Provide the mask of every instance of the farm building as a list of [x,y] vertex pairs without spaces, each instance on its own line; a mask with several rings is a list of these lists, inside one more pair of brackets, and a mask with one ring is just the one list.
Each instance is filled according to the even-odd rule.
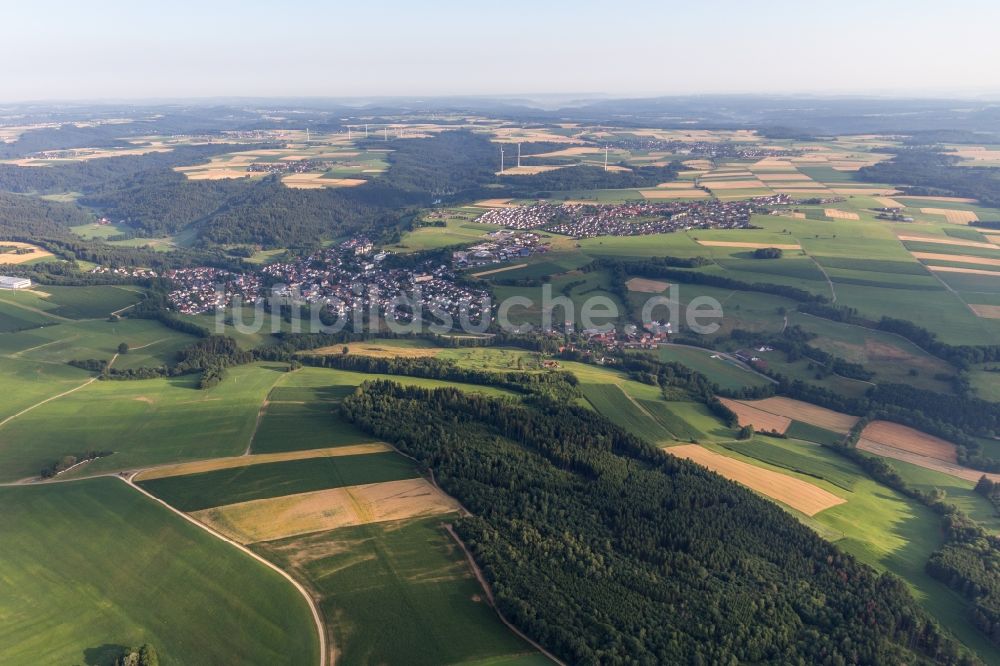
[[0,276],[0,289],[14,290],[30,288],[32,285],[31,280],[27,278],[12,277],[6,276]]

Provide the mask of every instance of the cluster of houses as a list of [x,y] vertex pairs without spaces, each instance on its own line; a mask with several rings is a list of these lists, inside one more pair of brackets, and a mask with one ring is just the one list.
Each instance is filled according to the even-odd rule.
[[745,200],[724,201],[712,199],[693,201],[650,202],[641,201],[613,204],[557,204],[543,203],[520,207],[492,209],[478,218],[477,222],[517,229],[539,229],[576,238],[589,238],[599,236],[630,236],[666,233],[681,230],[715,228],[729,229],[750,227],[751,214],[770,212],[772,206],[791,204],[793,200],[785,193]]
[[789,157],[801,155],[801,151],[766,148],[753,143],[697,141],[663,140],[651,137],[635,136],[623,136],[615,139],[609,146],[631,151],[644,152],[651,151],[702,158],[717,158],[747,160],[757,160],[770,157]]
[[247,168],[248,172],[280,174],[288,174],[324,171],[329,168],[329,163],[312,160],[301,159],[303,160],[290,160],[270,162],[257,162],[250,164]]
[[137,278],[153,278],[157,277],[157,272],[149,268],[131,267],[123,267],[113,268],[101,266],[97,266],[90,270],[90,273],[95,274],[112,275],[120,277]]
[[476,222],[484,224],[491,224],[511,229],[525,230],[542,228],[551,223],[563,208],[560,204],[539,203],[531,205],[489,209],[477,218]]
[[256,303],[262,292],[263,283],[260,275],[253,273],[239,273],[208,267],[199,267],[170,270],[166,271],[163,276],[171,280],[175,287],[168,295],[170,306],[183,314],[200,314],[214,311],[218,308],[229,306],[237,296],[245,303]]
[[504,230],[498,230],[487,234],[487,240],[452,253],[453,264],[456,268],[461,269],[528,257],[534,254],[547,252],[551,246],[547,243],[543,243],[540,235],[536,233]]
[[418,309],[423,314],[445,312],[456,318],[464,312],[474,322],[478,322],[488,304],[488,292],[459,285],[450,266],[425,264],[416,267],[394,268],[385,266],[386,253],[373,254],[372,242],[362,239],[354,239],[334,248],[330,248],[293,261],[271,264],[261,269],[270,284],[279,285],[272,293],[278,297],[323,306],[332,314],[343,316],[358,310],[383,316],[389,314],[398,320],[405,321],[404,310],[411,314]]
[[642,329],[633,324],[625,325],[620,331],[613,329],[606,331],[598,329],[585,329],[581,332],[591,346],[596,345],[601,346],[610,351],[618,349],[655,349],[659,344],[666,343],[671,333],[671,324],[667,322],[650,322]]

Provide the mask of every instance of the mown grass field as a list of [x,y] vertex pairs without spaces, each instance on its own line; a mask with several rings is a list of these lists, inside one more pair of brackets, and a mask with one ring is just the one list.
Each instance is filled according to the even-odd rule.
[[324,457],[251,465],[202,473],[168,477],[138,482],[141,487],[179,509],[188,512],[257,499],[262,499],[332,488],[413,478],[418,475],[408,460],[393,452],[347,456]]
[[0,291],[0,301],[40,310],[49,314],[72,319],[105,318],[113,312],[129,306],[140,300],[141,292],[135,287],[126,288],[114,286],[96,286],[80,287],[43,285],[31,290],[19,291]]
[[627,431],[653,444],[669,442],[677,438],[668,430],[642,407],[623,392],[621,388],[614,384],[593,384],[584,383],[580,386],[584,395],[597,411]]
[[318,639],[308,605],[291,584],[277,574],[115,479],[106,478],[41,486],[0,488],[2,549],[0,560],[0,662],[7,664],[106,664],[117,647],[153,644],[164,666],[212,663],[298,664],[317,663]]
[[300,577],[319,595],[321,609],[329,624],[333,642],[342,650],[338,664],[406,664],[416,666],[446,664],[511,664],[537,666],[547,662],[502,625],[484,599],[461,551],[440,525],[440,517],[424,520],[364,525],[252,545],[253,549]]
[[793,420],[791,424],[785,433],[788,438],[803,440],[830,446],[841,444],[845,438],[842,434],[828,430],[824,428],[800,421]]
[[[338,402],[310,402],[306,404],[271,402],[265,407],[251,445],[251,452],[258,453],[288,451],[347,445],[368,441],[370,438],[340,416]],[[288,396],[288,392],[297,389],[286,387],[278,387],[279,395]],[[301,394],[292,397],[307,397]]]
[[768,379],[752,372],[734,363],[717,356],[716,352],[679,346],[662,346],[657,351],[658,359],[664,362],[677,362],[704,375],[723,389],[736,390],[746,387],[756,387],[765,386],[771,383]]
[[841,462],[818,455],[811,455],[810,447],[805,446],[800,442],[789,442],[774,438],[758,437],[751,440],[724,444],[727,449],[772,465],[827,481],[844,490],[851,490],[858,478],[858,469],[846,461]]
[[[80,386],[91,378],[90,373],[61,363],[46,363],[0,355],[0,374],[2,374],[5,392],[4,399],[0,401],[0,422],[43,400]],[[0,427],[0,451],[3,447],[4,428]]]
[[0,333],[6,333],[37,328],[43,326],[50,325],[54,322],[53,318],[42,313],[23,308],[11,302],[0,301]]
[[140,319],[123,319],[116,322],[101,320],[66,322],[22,332],[0,335],[0,353],[10,353],[21,358],[46,362],[63,363],[72,360],[98,359],[108,361],[117,353],[118,345],[123,342],[129,345],[130,351],[118,358],[115,364],[116,368],[158,367],[172,362],[178,351],[195,341],[196,337],[167,328],[157,321]]
[[953,375],[956,371],[951,365],[929,354],[907,340],[892,334],[828,320],[795,312],[789,315],[789,322],[817,335],[809,344],[851,362],[862,364],[866,369],[876,373],[875,382],[905,383],[936,392],[947,393],[952,391],[949,383],[936,378],[937,375]]
[[92,450],[113,450],[115,454],[87,464],[71,473],[90,473],[141,467],[156,464],[239,454],[246,449],[254,429],[260,404],[287,367],[282,364],[261,363],[231,368],[225,382],[208,391],[197,390],[197,375],[189,375],[171,378],[134,381],[96,381],[78,391],[47,403],[10,421],[0,428],[0,480],[12,480],[37,475],[42,467],[66,455],[76,455]]
[[[810,518],[798,517],[845,551],[881,571],[889,571],[904,580],[917,600],[945,627],[988,663],[1000,663],[1000,652],[968,620],[967,601],[925,572],[924,566],[931,553],[943,544],[939,516],[924,506],[872,480],[852,463],[824,447],[801,442],[768,438],[767,462],[739,451],[739,442],[712,448],[741,460],[796,476],[845,498],[846,503],[831,507]],[[823,474],[830,474],[843,483],[853,474],[850,492],[827,480]],[[798,466],[808,470],[808,475],[791,470]],[[746,453],[759,453],[754,446]]]

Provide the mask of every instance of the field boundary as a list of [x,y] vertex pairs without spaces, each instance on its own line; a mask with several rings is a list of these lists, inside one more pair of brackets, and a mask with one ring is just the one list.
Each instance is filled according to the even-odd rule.
[[542,654],[553,662],[562,666],[567,665],[539,644],[526,635],[510,622],[506,618],[496,606],[492,591],[481,570],[472,555],[451,524],[445,523],[443,527],[462,550],[473,573],[483,590],[489,604],[503,624],[516,635],[531,645]]
[[[336,661],[335,646],[331,645],[327,648],[327,638],[326,627],[317,608],[315,601],[303,585],[293,578],[290,574],[248,548],[218,532],[153,495],[133,482],[134,474],[128,477],[115,475],[126,484],[184,519],[234,547],[276,572],[292,584],[307,602],[312,614],[319,637],[320,657],[319,666],[333,666]],[[329,658],[327,653],[328,648],[333,654],[333,658]]]

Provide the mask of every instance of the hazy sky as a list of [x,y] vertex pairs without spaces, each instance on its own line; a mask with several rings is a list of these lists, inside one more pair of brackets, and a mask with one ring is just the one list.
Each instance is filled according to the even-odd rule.
[[841,0],[834,2],[723,0],[690,0],[686,2],[508,0],[496,3],[374,0],[369,2],[222,0],[128,0],[19,0],[6,3],[0,50],[0,96],[1,100],[237,96],[348,96],[596,92],[629,95],[729,92],[1000,93],[1000,4],[994,0]]

